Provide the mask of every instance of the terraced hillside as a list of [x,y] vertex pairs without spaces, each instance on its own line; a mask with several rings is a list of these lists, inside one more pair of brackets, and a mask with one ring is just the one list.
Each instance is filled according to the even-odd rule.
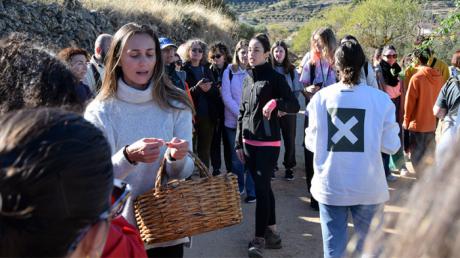
[[[226,2],[230,7],[238,16],[240,21],[253,25],[261,25],[268,26],[271,24],[277,24],[285,27],[290,31],[294,31],[319,11],[332,5],[340,5],[352,3],[352,0],[251,0],[247,1],[243,0],[228,0]],[[430,15],[431,13],[433,22],[437,17],[446,15],[448,11],[454,8],[454,0],[427,0],[425,3],[425,9]]]

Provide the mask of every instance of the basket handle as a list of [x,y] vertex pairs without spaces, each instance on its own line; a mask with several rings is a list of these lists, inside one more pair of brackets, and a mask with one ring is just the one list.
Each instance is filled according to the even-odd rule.
[[[211,177],[211,176],[208,169],[199,158],[197,155],[192,152],[192,151],[188,150],[188,154],[194,161],[195,166],[198,167],[198,170],[200,174],[200,177],[207,177],[207,178]],[[157,173],[155,183],[155,191],[157,191],[160,189],[163,178],[166,177],[166,158],[163,158],[160,164],[160,166]]]

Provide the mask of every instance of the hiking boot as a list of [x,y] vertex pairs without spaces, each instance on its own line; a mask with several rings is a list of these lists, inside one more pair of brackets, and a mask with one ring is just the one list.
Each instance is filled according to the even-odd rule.
[[221,174],[220,170],[218,169],[214,170],[213,170],[212,174],[213,176],[217,176]]
[[407,168],[404,167],[400,169],[400,175],[403,176],[408,176],[409,174],[409,170],[408,172]]
[[263,250],[265,247],[265,239],[263,238],[255,237],[250,243],[249,241],[248,250],[248,257],[251,258],[263,258]]
[[291,169],[287,169],[285,170],[285,174],[284,178],[289,181],[290,181],[294,180],[294,176],[293,173],[294,173]]
[[282,247],[282,241],[279,233],[274,232],[269,228],[267,228],[265,232],[265,237],[264,235],[265,241],[265,248],[268,249],[281,249]]
[[255,203],[256,201],[256,197],[251,196],[247,196],[245,199],[245,202],[248,203]]

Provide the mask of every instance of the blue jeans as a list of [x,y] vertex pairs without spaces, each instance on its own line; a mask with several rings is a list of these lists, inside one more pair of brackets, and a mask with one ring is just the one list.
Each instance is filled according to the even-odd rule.
[[357,234],[358,240],[356,248],[359,254],[362,250],[364,241],[368,232],[372,220],[374,215],[383,216],[383,204],[369,205],[337,206],[323,204],[319,202],[320,218],[323,241],[324,258],[340,258],[344,256],[347,243],[347,233],[348,213],[351,212],[353,220],[355,234]]
[[[256,197],[254,182],[251,175],[247,170],[244,165],[239,159],[236,154],[235,147],[234,148],[236,133],[236,129],[225,127],[226,133],[230,143],[232,156],[231,155],[232,167],[232,171],[238,178],[238,182],[240,194],[246,187],[246,192],[247,196]],[[246,180],[244,179],[246,174]]]

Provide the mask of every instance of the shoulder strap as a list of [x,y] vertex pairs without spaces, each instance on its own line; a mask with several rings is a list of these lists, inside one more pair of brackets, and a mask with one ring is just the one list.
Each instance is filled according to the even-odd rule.
[[291,69],[289,72],[291,79],[292,83],[294,83],[295,76],[294,71],[294,69]]
[[364,66],[365,77],[367,78],[368,76],[368,63],[369,62],[365,61]]
[[433,58],[433,61],[430,66],[432,68],[435,66],[437,59],[435,58]]
[[315,64],[311,64],[310,62],[309,66],[310,74],[310,85],[314,85],[313,84],[315,77]]
[[95,87],[96,91],[99,91],[102,85],[102,81],[101,80],[100,75],[97,69],[93,63],[91,63],[90,66],[93,73],[93,77],[95,81]]

